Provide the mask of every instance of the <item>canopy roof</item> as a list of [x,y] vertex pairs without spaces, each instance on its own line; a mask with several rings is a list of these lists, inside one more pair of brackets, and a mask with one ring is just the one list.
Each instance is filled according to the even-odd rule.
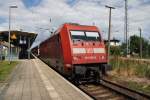
[[[26,46],[27,44],[28,39],[30,39],[30,46],[32,44],[37,35],[36,33],[28,32],[19,31],[15,30],[13,30],[10,32],[11,36],[11,44],[16,45],[14,46],[19,46],[23,44],[20,44],[21,39],[22,41],[26,41]],[[9,31],[0,31],[0,41],[4,41],[8,42]]]

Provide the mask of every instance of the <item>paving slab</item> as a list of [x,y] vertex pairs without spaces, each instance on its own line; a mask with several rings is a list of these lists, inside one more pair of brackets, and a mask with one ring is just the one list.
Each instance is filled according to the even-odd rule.
[[39,59],[37,57],[36,59],[26,60],[22,60],[15,70],[15,71],[11,78],[8,82],[4,89],[0,91],[0,100],[92,100],[92,98],[91,98],[83,92],[73,85],[60,75],[44,63]]

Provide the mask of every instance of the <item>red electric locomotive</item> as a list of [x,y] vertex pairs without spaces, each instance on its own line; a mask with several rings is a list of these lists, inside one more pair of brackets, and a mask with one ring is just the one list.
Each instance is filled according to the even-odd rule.
[[68,23],[64,24],[45,41],[40,44],[40,58],[49,64],[63,74],[77,80],[93,80],[93,79],[97,81],[100,77],[100,75],[105,74],[107,65],[107,54],[104,43],[101,36],[100,32],[96,26],[89,26],[74,24],[73,24]]

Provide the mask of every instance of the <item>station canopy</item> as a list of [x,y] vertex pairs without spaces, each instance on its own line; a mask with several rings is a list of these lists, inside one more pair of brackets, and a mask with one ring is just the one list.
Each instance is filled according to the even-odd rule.
[[[29,40],[30,40],[30,46],[32,44],[35,39],[37,35],[36,33],[26,32],[14,30],[13,29],[10,33],[11,44],[13,44],[13,45],[18,47],[19,46],[23,45],[27,45]],[[0,41],[3,41],[8,42],[9,32],[10,31],[0,31]]]
[[[28,51],[29,50],[37,35],[36,33],[27,32],[12,30],[10,33],[10,42],[12,50],[12,55],[18,54],[19,53],[19,55],[15,55],[20,59],[24,59],[28,58],[28,55],[30,55]],[[9,35],[9,31],[0,31],[0,45],[2,45],[6,47],[9,47],[8,39]],[[15,54],[15,51],[18,51],[18,53],[16,52]],[[18,50],[19,48],[19,51]]]

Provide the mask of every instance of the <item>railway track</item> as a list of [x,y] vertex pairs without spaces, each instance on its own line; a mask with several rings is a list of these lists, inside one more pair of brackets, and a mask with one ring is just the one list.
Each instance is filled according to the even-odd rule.
[[117,92],[112,91],[107,88],[103,87],[105,86],[97,85],[90,84],[86,85],[80,85],[79,88],[85,92],[96,100],[126,100],[126,98],[125,97],[121,95],[116,93]]
[[108,80],[104,79],[102,79],[100,83],[96,84],[85,84],[79,85],[79,88],[92,97],[96,100],[150,100],[150,95],[149,95],[136,91],[133,90],[122,86]]
[[101,79],[100,83],[92,84],[94,83],[89,84],[91,83],[87,84],[85,83],[83,84],[78,86],[79,88],[87,94],[94,98],[96,100],[150,100],[150,95],[145,94],[141,92],[135,91],[126,87],[122,86],[111,81],[107,79],[103,78],[104,79]]

